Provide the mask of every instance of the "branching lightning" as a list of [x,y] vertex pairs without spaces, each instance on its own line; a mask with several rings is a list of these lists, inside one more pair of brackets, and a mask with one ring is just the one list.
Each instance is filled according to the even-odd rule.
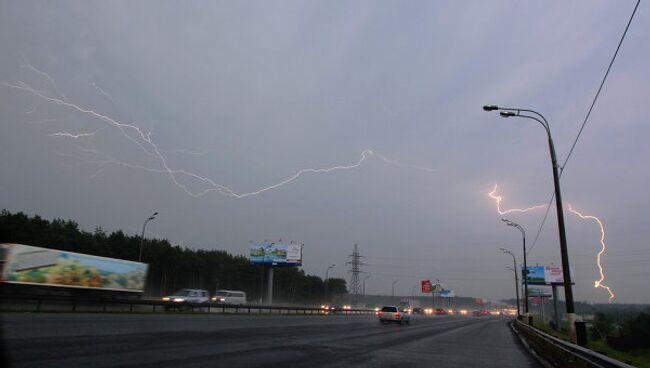
[[491,198],[495,200],[497,212],[501,215],[512,213],[523,213],[538,209],[545,207],[545,205],[537,205],[525,208],[515,208],[504,210],[501,209],[501,204],[503,197],[497,194],[498,189],[498,185],[495,183],[493,190],[487,194],[491,197]]
[[430,168],[415,165],[406,163],[404,163],[394,160],[389,159],[382,155],[376,152],[371,152],[372,154],[388,164],[392,164],[401,167],[415,169],[427,172],[436,172],[437,170]]
[[[130,168],[165,174],[169,177],[173,184],[192,197],[200,197],[212,192],[226,196],[239,199],[258,195],[265,192],[279,188],[296,180],[305,174],[329,173],[335,171],[357,169],[368,158],[373,155],[386,163],[431,172],[436,170],[404,163],[389,159],[368,149],[362,151],[359,160],[352,164],[335,166],[327,168],[308,168],[300,170],[290,177],[275,184],[250,192],[236,192],[225,185],[217,184],[214,180],[186,170],[171,168],[165,156],[165,151],[159,148],[153,140],[150,132],[146,133],[135,124],[123,123],[107,115],[74,103],[69,100],[56,89],[56,85],[51,77],[45,73],[28,64],[28,68],[45,77],[62,97],[52,96],[45,91],[34,88],[25,82],[19,81],[15,83],[4,83],[5,86],[15,89],[37,98],[43,102],[69,109],[88,116],[120,131],[125,138],[140,148],[143,152],[152,157],[160,164],[159,168],[127,163],[106,155],[103,160],[94,162],[101,165],[112,164]],[[197,191],[191,190],[185,183],[181,182],[181,178],[190,178],[196,180],[208,187]],[[76,134],[65,132],[59,132],[51,135],[76,139],[96,134],[94,133],[82,133]],[[93,83],[93,87],[106,97],[111,99],[111,95]],[[97,176],[103,169],[102,168],[91,177]],[[192,150],[191,154],[200,154]]]
[[58,132],[56,133],[51,134],[48,136],[57,137],[66,137],[76,139],[93,136],[97,133],[96,132],[86,133],[80,133],[76,134],[65,132]]
[[573,213],[583,219],[587,220],[587,219],[595,221],[599,225],[601,234],[600,240],[601,248],[597,255],[596,260],[600,276],[600,278],[593,283],[596,288],[602,288],[606,290],[609,294],[609,304],[616,297],[611,288],[603,283],[605,280],[604,270],[602,264],[602,256],[606,253],[607,249],[605,241],[605,233],[604,226],[602,222],[598,217],[591,215],[585,215],[574,209],[569,203],[568,207],[569,211]]
[[[569,204],[568,207],[569,211],[584,220],[593,220],[599,225],[601,234],[600,240],[601,248],[596,257],[596,264],[599,270],[600,278],[593,283],[596,288],[604,288],[609,294],[609,304],[616,297],[611,288],[603,283],[605,280],[604,269],[602,265],[602,256],[606,253],[607,249],[605,242],[605,233],[604,226],[601,220],[595,216],[591,215],[584,215],[576,210]],[[544,208],[546,205],[537,205],[526,208],[517,208],[505,210],[501,209],[500,205],[502,201],[502,197],[497,194],[497,185],[495,184],[494,189],[490,192],[488,194],[496,203],[497,212],[502,215],[514,212],[523,213],[537,209]]]

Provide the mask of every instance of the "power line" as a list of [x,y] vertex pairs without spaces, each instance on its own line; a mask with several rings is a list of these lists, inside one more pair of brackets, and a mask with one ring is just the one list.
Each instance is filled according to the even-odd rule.
[[[631,15],[623,33],[613,56],[610,62],[589,109],[567,156],[564,161],[560,169],[559,177],[561,178],[567,163],[572,155],[572,154],[583,131],[595,105],[619,51],[623,42],[640,3],[640,0],[638,0]],[[555,195],[553,192],[544,216],[532,245],[527,253],[530,253],[535,246],[546,221],[551,206]]]
[[560,177],[565,167],[573,152],[575,147],[588,120],[599,96],[610,71],[617,56],[629,28],[640,3],[640,0],[637,0],[636,4],[625,29],[619,42],[615,52],[611,60],[603,78],[595,96],[582,124],[577,135],[567,156],[561,168]]

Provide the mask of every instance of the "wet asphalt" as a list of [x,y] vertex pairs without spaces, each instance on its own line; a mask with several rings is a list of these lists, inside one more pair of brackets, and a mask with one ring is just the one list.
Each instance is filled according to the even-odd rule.
[[508,325],[509,319],[492,317],[414,316],[410,325],[382,325],[372,316],[259,316],[202,314],[130,314],[6,313],[1,316],[5,354],[13,367],[245,367],[527,367],[540,367],[522,346]]

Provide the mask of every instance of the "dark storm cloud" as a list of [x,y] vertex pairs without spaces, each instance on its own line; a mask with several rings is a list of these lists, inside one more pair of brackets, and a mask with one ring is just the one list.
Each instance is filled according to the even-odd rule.
[[[388,293],[395,278],[399,293],[408,294],[421,277],[439,278],[459,294],[498,298],[511,296],[510,261],[497,250],[504,246],[520,253],[518,233],[502,225],[488,193],[498,181],[506,208],[546,203],[553,188],[544,131],[526,121],[506,120],[480,110],[485,103],[531,107],[544,113],[551,123],[560,157],[566,155],[634,4],[615,2],[436,2],[57,2],[5,1],[0,6],[0,82],[23,82],[149,132],[173,168],[195,172],[242,193],[279,183],[302,169],[356,164],[366,148],[392,159],[437,170],[432,172],[388,164],[372,156],[355,170],[307,174],[281,188],[239,200],[212,193],[194,199],[175,186],[168,175],[106,163],[107,156],[130,164],[160,169],[160,163],[110,125],[68,108],[52,105],[4,84],[0,89],[0,171],[0,201],[7,209],[78,220],[84,228],[123,229],[134,232],[153,210],[161,214],[150,226],[151,233],[191,247],[216,248],[246,254],[249,240],[288,239],[305,242],[305,271],[322,275],[329,264],[338,264],[331,274],[347,278],[345,263],[354,243],[358,243],[373,276],[366,282],[369,293]],[[648,129],[643,108],[649,97],[650,76],[647,59],[648,11],[641,7],[588,127],[562,180],[565,200],[581,210],[600,216],[605,221],[610,249],[604,259],[609,282],[621,301],[649,301],[648,268],[650,261],[644,229],[648,226]],[[606,292],[594,288],[599,232],[596,226],[567,213],[569,245],[575,271],[577,300],[607,301]],[[533,263],[560,262],[555,219],[552,215],[529,259]],[[534,235],[543,212],[511,216]],[[58,132],[95,134],[83,140],[51,135]],[[42,75],[23,66],[28,62],[54,79],[56,88]],[[197,191],[201,183],[187,181]]]

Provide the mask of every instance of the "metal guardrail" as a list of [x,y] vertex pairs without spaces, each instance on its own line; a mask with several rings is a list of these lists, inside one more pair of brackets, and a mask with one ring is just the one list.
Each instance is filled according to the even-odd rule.
[[128,306],[128,312],[134,312],[134,306],[151,308],[150,312],[158,312],[184,309],[193,312],[218,313],[239,313],[252,314],[253,312],[286,315],[365,315],[374,314],[375,310],[363,309],[326,309],[315,307],[303,307],[276,305],[238,304],[221,304],[212,302],[202,303],[185,303],[166,302],[159,299],[113,298],[79,298],[64,296],[24,295],[1,295],[0,311],[25,311],[25,308],[18,309],[5,308],[9,301],[20,302],[27,302],[34,305],[31,311],[46,311],[45,304],[51,303],[70,305],[69,311],[76,312],[83,306],[90,306],[101,307],[101,310],[92,310],[96,312],[107,312],[107,307],[113,305]]
[[514,328],[524,337],[530,346],[536,353],[556,367],[581,367],[614,368],[635,368],[630,365],[611,358],[578,345],[573,344],[543,332],[533,327],[516,320],[513,323]]

